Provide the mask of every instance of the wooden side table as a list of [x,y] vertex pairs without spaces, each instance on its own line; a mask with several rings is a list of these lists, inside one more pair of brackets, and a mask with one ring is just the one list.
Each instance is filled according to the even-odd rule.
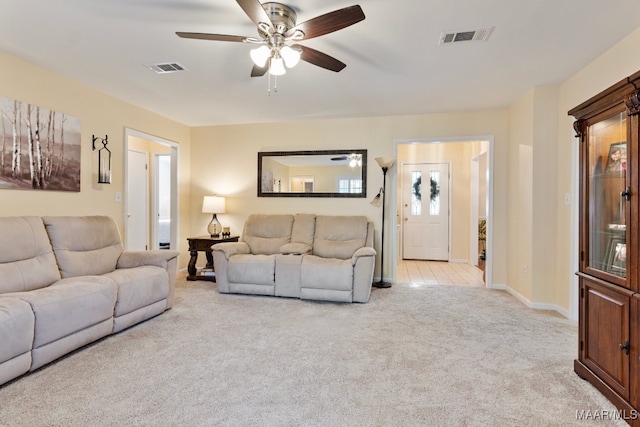
[[188,266],[188,273],[187,280],[191,281],[198,280],[203,280],[215,282],[215,274],[208,275],[198,274],[197,271],[196,264],[198,256],[198,252],[205,252],[207,263],[205,269],[213,273],[214,271],[212,251],[211,246],[223,242],[239,242],[239,236],[232,236],[224,238],[220,237],[216,238],[208,236],[201,236],[199,237],[195,237],[187,238],[191,257]]

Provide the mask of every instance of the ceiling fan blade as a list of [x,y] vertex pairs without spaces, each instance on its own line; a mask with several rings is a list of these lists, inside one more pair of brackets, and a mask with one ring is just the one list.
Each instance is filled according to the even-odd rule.
[[236,0],[237,2],[249,18],[258,26],[262,23],[264,23],[268,25],[270,29],[274,30],[273,24],[270,19],[268,15],[264,9],[261,3],[257,0]]
[[219,41],[239,42],[243,42],[248,38],[243,36],[225,35],[204,33],[182,32],[176,32],[177,35],[182,38],[197,39]]
[[289,30],[285,35],[286,37],[293,36],[297,29],[304,33],[302,40],[305,40],[324,35],[347,27],[365,19],[364,13],[359,5],[355,5],[324,14],[297,25]]
[[266,65],[263,67],[258,67],[258,66],[254,64],[251,73],[251,77],[260,77],[264,75],[268,70],[268,65]]
[[297,45],[298,44],[291,46],[302,50],[300,59],[312,64],[335,72],[339,72],[347,66],[340,61],[328,55],[321,52],[305,46]]

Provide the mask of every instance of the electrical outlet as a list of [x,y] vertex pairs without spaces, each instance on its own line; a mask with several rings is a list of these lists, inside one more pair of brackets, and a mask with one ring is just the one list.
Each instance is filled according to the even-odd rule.
[[523,266],[523,273],[524,277],[527,277],[528,275],[528,266],[524,265],[526,266]]
[[121,192],[116,192],[115,195],[115,202],[120,203],[122,200],[122,196]]

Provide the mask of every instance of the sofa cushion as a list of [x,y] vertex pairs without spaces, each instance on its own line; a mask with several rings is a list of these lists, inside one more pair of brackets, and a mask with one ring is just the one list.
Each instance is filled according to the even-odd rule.
[[279,253],[280,248],[285,244],[290,242],[293,224],[294,215],[275,215],[251,214],[244,225],[243,240],[249,247],[252,254],[264,254],[269,255]]
[[313,246],[313,254],[322,257],[327,258],[348,259],[352,257],[356,250],[364,246],[367,238],[368,222],[367,218],[363,216],[317,216],[316,221],[315,234]]
[[[35,326],[35,318],[32,310],[30,304],[20,299],[0,296],[0,344],[0,364],[23,354],[30,352],[33,342]],[[26,368],[23,373],[28,371],[30,364]]]
[[123,249],[117,225],[112,218],[105,216],[85,216],[81,217],[42,217],[49,235],[62,278],[89,275],[101,275],[115,270],[118,259]]
[[301,288],[308,288],[347,291],[352,291],[353,287],[353,266],[350,259],[344,260],[333,258],[325,258],[312,255],[305,255],[302,260],[301,269]]
[[291,235],[291,243],[303,243],[309,245],[313,245],[315,230],[316,214],[296,214],[294,218],[294,222]]
[[268,285],[273,286],[275,283],[275,255],[246,255],[242,254],[231,257],[228,264],[228,277],[230,282],[237,283],[263,285]]
[[60,275],[54,254],[42,220],[38,217],[1,217],[0,222],[0,273],[0,294],[11,292],[27,291],[45,287],[60,279]]
[[312,247],[305,243],[289,243],[284,245],[280,249],[280,253],[283,254],[301,255],[309,253],[312,251]]
[[116,317],[126,314],[167,298],[169,292],[169,288],[167,271],[162,268],[154,266],[145,266],[140,267],[120,269],[102,276],[112,280],[117,284],[118,288],[117,300],[114,313]]
[[27,292],[8,294],[9,296],[21,299],[29,303],[35,315],[35,335],[33,343],[34,349],[105,321],[113,318],[117,292],[117,286],[111,279],[95,276],[82,277],[63,279],[48,287]]

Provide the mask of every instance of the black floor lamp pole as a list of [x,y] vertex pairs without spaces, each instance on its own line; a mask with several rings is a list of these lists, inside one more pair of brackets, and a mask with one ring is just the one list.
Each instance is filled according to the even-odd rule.
[[372,285],[379,288],[388,288],[392,286],[391,283],[385,282],[383,273],[384,269],[384,248],[385,212],[385,205],[386,183],[386,176],[388,167],[382,167],[383,175],[382,201],[382,217],[381,240],[381,259],[380,280]]

